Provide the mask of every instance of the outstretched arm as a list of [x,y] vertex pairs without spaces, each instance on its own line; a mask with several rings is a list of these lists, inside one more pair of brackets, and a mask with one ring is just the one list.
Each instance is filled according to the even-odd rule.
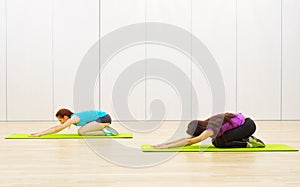
[[59,132],[73,124],[74,124],[80,119],[76,116],[73,117],[69,119],[63,124],[57,125],[55,126],[45,130],[38,133],[32,133],[31,136],[40,136],[49,134],[53,134]]
[[184,142],[188,140],[190,138],[183,138],[173,141],[168,142],[156,145],[153,146],[156,148],[168,148],[169,145],[174,144],[180,143],[181,145],[181,142]]
[[180,147],[188,145],[191,145],[202,141],[206,139],[214,134],[212,130],[208,129],[208,130],[203,131],[199,136],[191,138],[183,138],[175,141],[169,142],[162,144],[160,144],[153,147],[157,148],[167,148]]

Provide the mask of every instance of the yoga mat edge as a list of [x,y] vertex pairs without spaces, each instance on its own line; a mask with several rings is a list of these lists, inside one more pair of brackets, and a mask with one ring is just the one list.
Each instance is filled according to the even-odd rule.
[[153,148],[151,145],[147,144],[143,144],[142,147],[142,151],[145,152],[269,152],[294,151],[298,151],[298,149],[292,147],[284,144],[266,144],[266,148],[217,148],[212,145],[199,145],[199,144],[182,147],[175,148],[157,149]]
[[82,136],[75,134],[57,134],[45,135],[37,137],[30,136],[30,134],[13,134],[5,137],[5,139],[80,139],[91,138],[95,139],[99,138],[131,138],[133,137],[132,133],[120,133],[119,135],[113,136]]

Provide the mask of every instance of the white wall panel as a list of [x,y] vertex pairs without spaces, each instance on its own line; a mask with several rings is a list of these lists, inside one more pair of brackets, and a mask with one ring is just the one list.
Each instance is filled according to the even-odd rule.
[[[101,109],[111,114],[113,120],[131,120],[136,119],[141,120],[145,120],[145,83],[144,79],[145,71],[144,67],[145,49],[144,43],[136,44],[130,43],[130,41],[135,41],[136,34],[144,34],[144,26],[132,33],[126,33],[117,29],[124,28],[132,28],[130,25],[140,23],[144,24],[145,20],[145,0],[101,0],[100,3],[101,10],[100,11],[100,28],[101,38],[105,38],[108,43],[101,42],[100,56],[102,57],[101,62],[100,93],[101,102],[100,100]],[[140,62],[141,65],[136,72],[128,74],[127,71],[136,67],[136,62]],[[106,53],[111,58],[104,59]],[[137,41],[144,41],[143,37]],[[123,81],[121,85],[119,85],[119,81]],[[121,98],[121,103],[117,101]],[[111,49],[112,51],[107,51]]]
[[300,120],[300,75],[299,71],[300,67],[300,9],[300,1],[296,0],[283,0],[282,3],[282,58],[282,119],[287,120]]
[[[173,48],[171,46],[175,47],[173,43],[166,44],[161,41],[154,41],[156,44],[148,44],[146,47],[146,59],[157,59],[153,61],[147,61],[147,75],[155,74],[156,76],[151,78],[149,77],[146,82],[147,91],[146,92],[146,106],[147,108],[146,119],[156,120],[160,120],[164,119],[169,120],[191,120],[191,61],[190,56],[183,53],[180,48],[185,48],[190,54],[191,48],[191,35],[179,36],[175,35],[177,29],[171,30],[166,30],[164,26],[161,26],[161,28],[157,29],[156,34],[159,35],[172,38],[172,40],[177,39],[182,41],[182,46]],[[187,34],[191,32],[191,1],[181,0],[153,0],[147,1],[146,18],[146,22],[155,22],[173,25],[174,26],[186,30]],[[156,63],[160,60],[166,61],[170,64],[152,71],[150,62]],[[186,84],[175,84],[183,80],[183,75],[190,81]],[[171,79],[172,75],[176,73],[174,69],[177,69],[179,73],[177,79]],[[146,36],[147,37],[154,34],[149,32],[153,30],[147,26]],[[162,116],[153,114],[156,110],[166,113]],[[156,100],[160,100],[162,105],[155,106]],[[168,70],[167,67],[171,67]],[[165,71],[169,71],[166,74]]]
[[281,4],[280,0],[247,0],[243,1],[237,1],[237,62],[238,66],[237,83],[237,110],[243,112],[247,115],[252,116],[256,119],[260,119],[264,120],[273,119],[273,120],[280,119],[281,75]]
[[[300,16],[299,12],[300,4],[298,0],[162,0],[93,0],[89,1],[77,0],[31,0],[27,1],[15,0],[0,0],[0,120],[52,120],[57,109],[63,107],[74,109],[73,99],[75,79],[79,72],[89,75],[85,70],[79,68],[84,57],[100,37],[112,41],[101,45],[95,58],[102,53],[111,52],[110,58],[92,65],[91,70],[97,71],[102,67],[100,77],[95,77],[95,85],[93,85],[94,98],[82,98],[82,100],[93,100],[94,106],[111,114],[114,120],[131,120],[132,115],[134,119],[169,120],[178,120],[203,119],[211,115],[214,101],[211,91],[211,84],[207,79],[205,70],[195,62],[191,62],[190,56],[174,46],[156,41],[146,44],[144,42],[127,44],[124,41],[134,41],[142,32],[145,41],[151,35],[150,22],[171,24],[193,34],[206,46],[215,59],[221,72],[225,87],[225,111],[242,112],[258,120],[300,120],[300,77],[297,71],[300,67]],[[191,81],[188,85],[179,86],[166,79],[174,72],[172,68],[179,70],[177,83],[183,74]],[[178,36],[185,48],[195,54],[202,52],[193,46],[190,36]],[[128,28],[137,23],[142,23],[134,33],[124,33],[120,28]],[[156,69],[152,66],[153,62],[162,63],[167,61],[170,68],[166,73],[162,70],[168,66],[162,65]],[[176,37],[172,31],[166,34],[165,30],[158,29],[155,34]],[[151,114],[156,111],[165,110],[165,116]],[[116,51],[105,51],[119,45],[126,44]],[[182,97],[180,89],[187,89],[188,97]],[[123,99],[124,93],[126,102],[118,102],[118,96]],[[161,100],[164,106],[155,105],[157,100]],[[86,89],[82,88],[79,94],[85,95]],[[190,115],[182,117],[183,110]],[[198,105],[191,99],[197,97]],[[136,71],[125,75],[132,68]],[[192,95],[192,86],[197,94]],[[157,76],[147,77],[154,73]],[[150,108],[155,106],[160,108]]]
[[[225,87],[225,106],[223,106],[225,111],[234,112],[236,111],[236,7],[235,0],[192,0],[193,8],[193,20],[192,24],[193,28],[192,32],[208,49],[208,50],[213,56],[221,72],[221,76],[223,79]],[[196,89],[197,97],[199,103],[195,107],[195,102],[193,102],[193,119],[201,119],[206,118],[213,114],[213,103],[216,102],[212,96],[211,89],[211,85],[214,82],[209,82],[206,76],[206,72],[193,63],[192,73],[193,87]],[[193,53],[203,53],[198,48],[193,47]],[[198,108],[199,113],[196,113],[196,107]],[[200,63],[211,63],[209,62],[197,62]]]
[[[54,113],[60,108],[65,107],[74,110],[73,94],[74,94],[73,90],[75,82],[75,78],[78,71],[88,76],[90,72],[84,72],[86,69],[78,69],[83,59],[90,49],[99,39],[99,1],[97,0],[86,1],[82,0],[54,0],[53,27],[53,35],[54,79]],[[78,110],[99,108],[99,78],[95,76],[94,101],[94,106],[83,106],[80,104]],[[93,63],[89,68],[97,70],[99,69],[99,63]],[[86,95],[87,90],[83,87],[79,94]],[[80,103],[91,99],[83,97],[81,101],[75,101]]]
[[6,120],[6,0],[0,0],[0,120]]
[[8,84],[7,97],[7,103],[8,107],[7,116],[8,120],[49,120],[52,116],[52,24],[52,0],[30,0],[26,1],[18,0],[9,0],[7,3],[7,80]]

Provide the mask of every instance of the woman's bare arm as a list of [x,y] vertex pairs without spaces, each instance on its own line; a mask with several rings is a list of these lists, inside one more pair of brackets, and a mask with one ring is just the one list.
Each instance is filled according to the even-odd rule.
[[164,143],[156,145],[153,146],[156,148],[166,148],[168,145],[173,144],[180,142],[183,142],[189,139],[188,137],[186,138],[182,138],[177,140]]
[[49,134],[53,134],[59,132],[73,124],[77,123],[79,120],[80,119],[76,116],[73,117],[69,119],[63,124],[57,125],[48,129],[45,130],[38,133],[32,133],[31,136],[40,136]]
[[184,138],[174,141],[161,144],[154,146],[156,148],[167,148],[180,147],[188,145],[191,145],[202,141],[206,139],[214,134],[212,130],[208,129],[208,130],[203,131],[199,136],[190,138]]
[[190,139],[189,140],[187,144],[187,145],[191,145],[202,141],[214,135],[214,134],[213,130],[209,129],[208,129],[204,131],[199,135],[200,136],[194,137]]

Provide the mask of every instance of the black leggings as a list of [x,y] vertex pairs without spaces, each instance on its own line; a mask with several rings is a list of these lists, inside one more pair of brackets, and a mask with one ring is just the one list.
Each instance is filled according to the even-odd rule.
[[213,142],[212,142],[215,147],[224,148],[237,148],[246,147],[247,145],[247,143],[245,139],[249,138],[255,131],[256,130],[256,126],[253,120],[249,118],[246,118],[244,124],[240,126],[233,129],[227,131],[221,136],[215,138]]

